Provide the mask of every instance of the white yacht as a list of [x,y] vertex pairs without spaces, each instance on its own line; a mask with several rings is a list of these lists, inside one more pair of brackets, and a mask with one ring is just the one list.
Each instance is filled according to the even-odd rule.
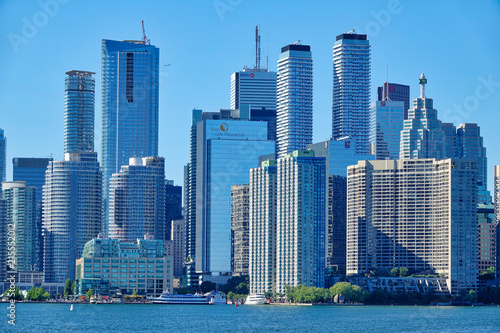
[[164,293],[159,297],[150,297],[151,302],[155,304],[177,304],[200,305],[210,305],[208,298],[201,295],[197,293],[193,295],[194,294],[180,295],[176,294],[172,294],[168,293]]
[[261,293],[256,293],[258,294],[253,293],[248,295],[244,304],[247,305],[259,305],[266,304],[267,302],[266,297]]
[[223,292],[219,291],[216,290],[209,293],[207,296],[210,304],[216,305],[217,304],[226,304],[226,296]]

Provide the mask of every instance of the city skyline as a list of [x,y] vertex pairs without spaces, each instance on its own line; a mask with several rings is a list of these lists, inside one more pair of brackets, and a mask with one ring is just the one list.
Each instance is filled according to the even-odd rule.
[[[471,30],[496,31],[500,25],[493,15],[466,23],[454,23],[454,17],[465,17],[470,12],[500,12],[500,5],[486,1],[466,7],[450,2],[434,5],[439,9],[447,11],[449,15],[444,16],[432,13],[425,4],[392,1],[342,5],[345,15],[339,15],[338,20],[325,20],[335,12],[332,4],[313,5],[301,4],[282,9],[280,17],[269,15],[279,8],[279,4],[266,4],[267,12],[262,12],[263,1],[252,5],[243,1],[230,3],[223,10],[212,3],[189,5],[172,4],[168,7],[158,3],[127,7],[115,18],[108,18],[116,8],[111,4],[101,4],[99,14],[92,3],[86,9],[80,2],[58,3],[57,7],[48,8],[36,3],[24,7],[11,1],[1,5],[0,15],[4,19],[1,28],[4,34],[1,44],[6,51],[0,57],[6,68],[4,79],[0,81],[2,110],[1,127],[8,139],[7,156],[7,181],[12,179],[12,157],[45,157],[55,153],[54,160],[61,160],[64,96],[62,88],[65,71],[76,69],[96,72],[96,121],[101,114],[100,43],[102,39],[141,39],[140,19],[145,20],[147,37],[160,49],[160,130],[159,155],[166,157],[166,177],[182,185],[183,165],[188,161],[190,110],[196,107],[212,112],[229,106],[230,74],[254,63],[254,26],[261,23],[263,44],[269,38],[269,70],[276,71],[280,47],[299,39],[313,49],[314,67],[314,143],[329,137],[331,118],[331,52],[336,35],[357,28],[356,33],[366,33],[371,45],[371,103],[375,100],[376,88],[386,81],[388,63],[389,82],[411,85],[411,99],[417,97],[416,75],[424,71],[433,83],[427,94],[435,99],[439,117],[443,122],[478,123],[488,151],[488,182],[492,183],[493,165],[500,163],[500,150],[494,146],[495,120],[493,112],[499,102],[500,74],[498,68],[492,67],[498,44],[481,34],[470,35]],[[80,38],[74,38],[78,24],[68,24],[68,20],[83,16],[89,10],[98,21],[102,15],[115,23],[92,27]],[[286,18],[295,18],[315,12],[315,21],[324,19],[326,25],[291,25]],[[99,150],[101,128],[97,120],[94,152]],[[428,25],[418,24],[424,11]],[[421,45],[422,41],[431,46],[414,49],[411,45]],[[187,17],[199,17],[200,21],[193,23]],[[442,29],[436,35],[433,23]],[[45,21],[32,21],[38,17],[47,17]],[[441,38],[446,38],[448,43],[438,43]],[[31,81],[24,80],[29,70]],[[30,22],[34,29],[24,28]],[[32,142],[34,137],[46,138]],[[37,65],[41,62],[47,65],[42,68]],[[284,25],[290,29],[279,29]]]

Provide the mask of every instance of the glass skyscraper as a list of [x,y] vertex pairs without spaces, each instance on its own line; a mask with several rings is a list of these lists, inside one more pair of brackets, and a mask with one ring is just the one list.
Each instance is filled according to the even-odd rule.
[[302,45],[294,43],[289,45],[282,47],[278,62],[277,103],[277,140],[276,145],[277,157],[282,157],[296,150],[305,149],[305,146],[312,143],[313,130],[313,63],[311,50],[309,45]]
[[147,157],[143,158],[130,158],[129,165],[122,166],[120,172],[113,174],[110,180],[109,193],[109,236],[124,242],[132,242],[144,237],[147,234],[154,236],[155,239],[164,239],[165,235],[165,187],[164,158],[160,157]]
[[422,72],[419,81],[421,88],[420,97],[413,100],[413,108],[408,111],[408,119],[404,121],[403,131],[401,131],[400,150],[400,159],[435,158],[445,158],[446,154],[447,146],[445,138],[445,133],[442,128],[442,123],[437,117],[437,110],[433,109],[433,100],[425,97],[425,86],[427,80]]
[[107,204],[109,181],[112,174],[119,172],[122,165],[127,165],[130,157],[158,156],[158,127],[159,49],[142,41],[124,41],[102,40],[102,143],[103,195],[107,212]]
[[377,87],[377,101],[399,101],[404,102],[404,119],[408,119],[408,111],[410,107],[410,86],[401,84],[384,82],[382,87]]
[[73,70],[66,72],[65,89],[64,133],[64,153],[85,151],[90,152],[94,151],[94,124],[95,102],[95,80],[92,76],[96,73],[84,71]]
[[96,238],[100,231],[102,214],[102,176],[97,159],[97,153],[91,152],[67,153],[64,160],[50,162],[46,174],[46,180],[43,190],[43,226],[44,248],[44,269],[46,282],[64,283],[67,278],[74,279],[75,275],[75,260],[81,257],[85,243],[92,239]]
[[27,186],[25,181],[2,182],[2,195],[4,200],[6,200],[6,222],[12,226],[15,233],[13,263],[10,267],[10,270],[21,271],[29,270],[27,271],[39,270],[39,248],[41,233],[41,225],[37,224],[36,211],[36,188],[31,186]]
[[371,104],[370,113],[370,135],[369,139],[370,143],[370,152],[374,155],[376,160],[387,159],[399,159],[400,146],[401,130],[403,130],[404,116],[404,102],[400,101],[376,101]]
[[6,181],[6,156],[7,140],[5,136],[4,135],[4,130],[0,128],[0,183]]
[[366,35],[351,33],[346,33],[337,36],[333,49],[333,90],[332,113],[332,138],[337,139],[348,136],[356,139],[356,151],[359,153],[369,154],[369,124],[370,82],[370,46]]

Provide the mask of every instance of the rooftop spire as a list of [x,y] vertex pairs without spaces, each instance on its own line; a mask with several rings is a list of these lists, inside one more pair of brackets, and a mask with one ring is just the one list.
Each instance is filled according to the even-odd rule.
[[423,72],[420,76],[419,80],[420,88],[420,98],[425,98],[425,84],[427,84],[427,78],[426,80],[425,76]]

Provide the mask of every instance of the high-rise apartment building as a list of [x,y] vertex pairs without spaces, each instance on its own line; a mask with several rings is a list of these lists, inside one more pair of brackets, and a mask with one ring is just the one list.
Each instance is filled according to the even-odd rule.
[[85,71],[73,70],[66,72],[65,89],[64,131],[64,153],[77,152],[90,152],[94,151],[94,130],[95,98],[95,80],[92,76],[96,73]]
[[370,94],[370,46],[366,35],[351,33],[345,33],[337,36],[333,49],[333,91],[332,114],[332,138],[337,139],[347,136],[351,136],[357,140],[356,151],[359,153],[369,154],[369,148]]
[[231,271],[233,276],[249,275],[249,184],[244,184],[242,185],[232,185],[231,188]]
[[86,242],[96,237],[100,231],[102,212],[102,176],[97,159],[97,153],[89,152],[67,153],[63,161],[52,161],[48,165],[43,188],[43,215],[44,261],[45,282],[64,283],[67,278],[75,279],[75,260],[81,257],[83,248]]
[[262,293],[268,291],[274,291],[276,287],[276,252],[277,192],[277,162],[273,160],[262,161],[261,166],[250,170],[249,197],[249,267],[250,289],[250,293]]
[[477,124],[471,123],[467,123],[461,124],[457,127],[457,138],[456,142],[457,146],[457,158],[477,160],[478,166],[478,190],[483,191],[487,190],[488,177],[487,176],[487,162],[486,149],[483,143],[483,138],[480,134],[480,128]]
[[122,166],[120,172],[113,174],[110,180],[109,191],[109,237],[125,242],[131,242],[148,234],[153,235],[155,239],[164,239],[165,235],[165,187],[164,158],[160,157],[146,157],[144,158],[130,158],[128,165]]
[[377,87],[377,101],[399,101],[404,102],[404,119],[408,119],[408,111],[410,107],[410,86],[401,84],[384,82],[382,87]]
[[8,232],[8,228],[6,206],[6,200],[3,200],[0,196],[0,281],[5,281],[6,279],[7,270],[11,268],[7,266],[8,253],[7,248]]
[[0,183],[6,181],[6,158],[7,140],[5,136],[4,135],[4,130],[0,128]]
[[294,43],[289,45],[282,47],[278,62],[277,95],[277,137],[276,148],[278,157],[282,157],[296,150],[305,149],[305,146],[312,143],[313,130],[313,65],[311,49],[309,45],[302,45]]
[[124,41],[102,40],[102,139],[101,146],[102,150],[103,188],[105,219],[108,211],[107,200],[109,193],[109,180],[113,173],[118,173],[122,165],[127,165],[130,157],[158,156],[158,134],[159,102],[158,98],[159,80],[159,49],[142,41]]
[[6,203],[6,221],[7,225],[11,225],[10,229],[14,231],[13,238],[9,243],[14,243],[9,252],[13,252],[11,258],[10,270],[17,271],[32,271],[40,269],[39,256],[39,248],[41,233],[41,225],[37,224],[36,211],[36,187],[28,187],[24,181],[2,182],[2,196]]
[[400,159],[437,158],[445,158],[448,144],[445,138],[445,132],[443,131],[441,122],[437,117],[437,110],[433,109],[433,100],[425,97],[425,87],[427,80],[422,72],[419,80],[420,88],[420,97],[413,100],[413,108],[408,111],[408,119],[404,121],[403,131],[401,131],[400,152]]
[[357,165],[348,167],[347,214],[347,274],[359,274],[373,268],[391,269],[395,267],[407,267],[410,273],[423,274],[442,274],[446,275],[448,292],[456,295],[462,290],[468,291],[475,288],[477,283],[477,170],[477,161],[450,159],[437,160],[433,159],[404,159],[406,160],[360,161]]
[[376,101],[371,104],[370,109],[370,134],[369,138],[371,154],[375,155],[375,159],[379,160],[384,159],[399,159],[400,146],[401,130],[403,130],[404,118],[404,103],[400,101]]
[[171,234],[173,258],[173,276],[179,278],[183,276],[183,264],[186,258],[186,225],[184,219],[177,220],[171,220]]
[[277,160],[277,229],[276,275],[276,292],[284,293],[286,285],[295,286],[302,284],[312,287],[325,287],[325,237],[326,205],[325,201],[326,195],[326,165],[324,157],[315,157],[312,150],[299,150]]
[[326,232],[325,239],[326,268],[330,269],[344,275],[346,271],[346,244],[347,190],[347,178],[342,176],[334,175],[328,175],[327,210]]
[[[221,273],[230,272],[231,266],[231,185],[249,183],[249,170],[258,165],[258,157],[274,153],[274,142],[269,140],[267,134],[267,123],[259,121],[250,121],[248,112],[241,110],[221,110],[217,112],[203,112],[199,110],[193,110],[193,117],[191,131],[191,141],[190,162],[186,170],[186,199],[187,205],[185,209],[187,228],[187,255],[194,260],[196,272],[201,273]],[[188,276],[189,282],[194,280]]]
[[38,250],[37,261],[35,268],[36,271],[43,271],[43,239],[41,235],[42,215],[43,186],[45,182],[45,175],[48,164],[54,159],[50,158],[20,158],[16,157],[12,159],[13,167],[13,181],[25,181],[28,187],[34,186],[36,189],[36,225],[39,226],[39,236],[38,238],[39,242],[37,246]]

